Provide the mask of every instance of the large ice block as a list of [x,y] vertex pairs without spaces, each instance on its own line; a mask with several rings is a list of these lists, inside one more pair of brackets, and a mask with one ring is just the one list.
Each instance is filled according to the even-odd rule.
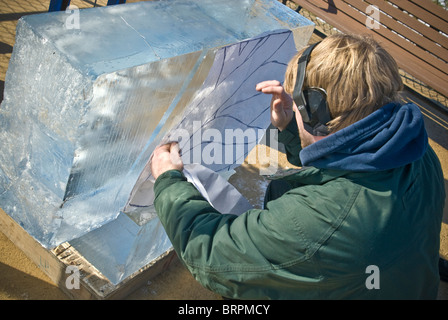
[[[234,113],[234,119],[244,119],[245,108],[251,108],[253,120],[244,120],[245,125],[251,123],[261,128],[270,121],[265,112],[271,98],[258,94],[254,89],[257,81],[273,78],[282,80],[287,62],[297,49],[307,45],[314,25],[276,0],[165,0],[145,2],[79,10],[79,28],[67,28],[66,22],[72,12],[56,12],[26,16],[20,19],[17,26],[16,41],[6,76],[4,98],[0,110],[0,206],[44,246],[50,248],[69,240],[86,257],[97,261],[98,269],[116,282],[140,268],[168,249],[170,245],[157,218],[140,227],[122,212],[146,167],[148,159],[156,145],[175,128],[192,129],[185,125],[195,119],[209,123],[206,112],[190,116],[192,110],[209,107],[212,116]],[[202,96],[208,99],[208,105],[202,105]]]

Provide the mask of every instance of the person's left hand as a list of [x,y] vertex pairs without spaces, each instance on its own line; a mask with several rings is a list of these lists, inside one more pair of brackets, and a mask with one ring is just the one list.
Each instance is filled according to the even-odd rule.
[[170,170],[176,170],[183,171],[183,163],[180,156],[179,151],[179,147],[177,142],[171,142],[171,143],[159,146],[154,150],[151,162],[151,171],[154,178],[156,179],[163,173]]

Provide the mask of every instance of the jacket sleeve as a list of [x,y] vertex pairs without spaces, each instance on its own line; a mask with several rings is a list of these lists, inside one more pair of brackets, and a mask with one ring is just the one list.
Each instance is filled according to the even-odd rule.
[[301,147],[301,143],[298,130],[297,122],[295,121],[295,117],[293,117],[289,124],[283,131],[279,131],[278,137],[278,141],[284,144],[285,146],[287,158],[290,163],[297,166],[302,166],[299,154],[302,148]]
[[[275,230],[280,228],[278,219],[269,215],[269,210],[263,210],[253,209],[238,216],[230,214],[222,214],[216,211],[186,179],[180,171],[172,170],[164,173],[158,177],[154,186],[155,196],[154,204],[160,220],[177,254],[195,278],[205,287],[223,296],[231,298],[240,298],[269,297],[269,288],[278,287],[279,278],[274,275],[280,270],[273,266],[276,262],[268,257],[274,257],[280,260],[284,258],[277,248],[281,247],[284,235]],[[278,210],[286,210],[285,207]]]

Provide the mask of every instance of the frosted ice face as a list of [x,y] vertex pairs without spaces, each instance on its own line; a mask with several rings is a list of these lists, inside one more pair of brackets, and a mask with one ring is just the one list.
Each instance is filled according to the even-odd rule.
[[139,3],[82,10],[79,21],[80,29],[65,30],[65,24],[69,14],[57,12],[27,17],[26,20],[37,34],[48,40],[78,69],[83,73],[98,75],[134,66],[146,62],[160,60],[208,48],[212,48],[240,41],[270,30],[309,26],[310,22],[290,10],[285,10],[278,1],[258,0],[230,0],[226,1],[204,0],[168,0],[149,3]]
[[[311,23],[275,0],[242,1],[238,0],[203,0],[199,1],[173,0],[139,3],[80,10],[80,29],[67,30],[64,23],[68,16],[65,12],[55,12],[24,17],[18,22],[15,45],[5,83],[5,97],[0,109],[0,206],[44,246],[50,248],[68,240],[113,282],[119,282],[170,248],[170,244],[157,218],[140,227],[122,213],[139,178],[145,177],[146,164],[155,146],[176,129],[191,129],[190,120],[198,120],[213,127],[219,122],[220,129],[237,126],[234,122],[210,121],[216,115],[233,115],[245,126],[266,127],[270,118],[264,114],[271,98],[256,93],[255,86],[258,81],[275,78],[282,80],[286,64],[297,48],[306,46],[313,29]],[[247,112],[237,113],[250,104],[252,118],[246,118]],[[100,245],[92,248],[91,240],[95,238]],[[287,28],[293,32],[274,31]],[[117,240],[121,246],[113,249]],[[229,169],[211,167],[215,170]]]

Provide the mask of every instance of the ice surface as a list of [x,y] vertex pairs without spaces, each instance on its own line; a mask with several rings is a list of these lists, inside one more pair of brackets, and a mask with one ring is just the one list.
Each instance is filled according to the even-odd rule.
[[[70,15],[62,11],[22,17],[17,24],[16,41],[6,76],[4,98],[0,110],[0,206],[32,236],[48,249],[68,240],[115,284],[145,265],[170,248],[170,244],[157,218],[143,225],[136,224],[127,215],[120,213],[128,202],[139,178],[144,177],[148,159],[156,145],[179,128],[192,129],[188,121],[198,118],[204,126],[211,116],[226,115],[250,107],[253,119],[236,118],[246,124],[262,128],[269,120],[263,113],[271,99],[254,91],[256,82],[268,78],[281,78],[286,63],[296,49],[306,45],[313,30],[313,24],[275,0],[200,0],[166,0],[145,2],[100,8],[84,9],[79,12],[79,29],[67,29],[65,22]],[[278,37],[287,35],[282,49],[268,46],[258,50],[269,37],[273,41],[273,32]],[[222,63],[231,57],[245,57],[243,62]],[[225,127],[236,128],[235,123],[218,122]],[[190,113],[204,108],[212,113]],[[226,66],[221,73],[216,70],[218,66]],[[293,33],[287,33],[278,29],[290,29]],[[201,105],[203,96],[208,105]]]

